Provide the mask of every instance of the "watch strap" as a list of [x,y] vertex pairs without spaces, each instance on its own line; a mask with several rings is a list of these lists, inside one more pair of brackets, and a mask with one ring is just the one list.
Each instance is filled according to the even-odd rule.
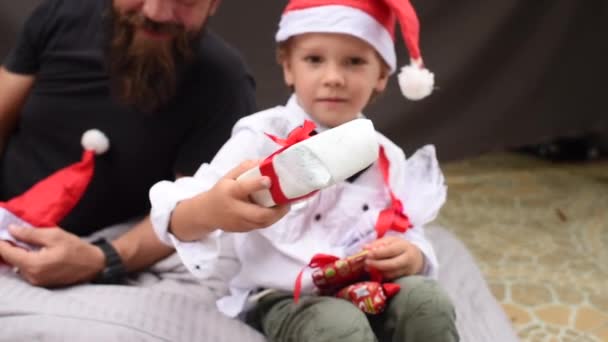
[[108,240],[104,238],[99,238],[91,243],[101,249],[105,258],[105,263],[104,268],[96,277],[93,281],[94,283],[107,284],[114,284],[121,283],[127,274],[126,268],[124,265],[120,256],[116,250]]

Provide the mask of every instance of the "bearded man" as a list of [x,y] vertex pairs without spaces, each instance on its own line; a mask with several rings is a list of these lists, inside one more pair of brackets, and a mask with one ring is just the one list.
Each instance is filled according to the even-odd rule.
[[[83,197],[57,227],[38,229],[11,227],[9,231],[15,239],[42,248],[28,251],[0,240],[0,259],[11,265],[10,272],[0,272],[3,310],[11,310],[9,304],[35,312],[44,310],[26,301],[24,289],[38,289],[86,283],[125,283],[129,272],[133,283],[137,277],[136,271],[145,270],[174,251],[158,240],[147,217],[149,211],[148,190],[157,181],[193,174],[201,163],[210,160],[228,137],[233,124],[242,116],[255,111],[253,79],[237,52],[206,28],[207,19],[215,13],[220,0],[43,0],[27,20],[15,46],[0,69],[0,202],[14,198],[57,170],[79,160],[83,149],[79,144],[82,133],[94,127],[105,133],[110,143],[109,151],[96,157],[95,173]],[[244,185],[237,182],[214,194],[215,201],[235,194],[232,188],[240,191],[240,199],[246,200],[247,194],[269,185],[265,178]],[[269,211],[260,207],[260,212],[243,213],[243,219],[253,219],[261,228],[277,220],[287,212],[283,209]],[[116,225],[120,228],[93,243],[85,237],[105,232],[107,227]],[[211,213],[208,221],[218,224],[230,219]],[[3,302],[11,288],[17,293],[17,302]],[[244,165],[230,174],[232,180],[250,166]],[[62,302],[58,302],[52,310],[67,309]],[[87,294],[88,284],[74,288]],[[0,312],[0,326],[6,318],[5,312]],[[127,305],[128,299],[138,297],[129,295],[120,305]],[[73,315],[62,311],[59,316]],[[98,320],[103,318],[96,316],[87,319]]]

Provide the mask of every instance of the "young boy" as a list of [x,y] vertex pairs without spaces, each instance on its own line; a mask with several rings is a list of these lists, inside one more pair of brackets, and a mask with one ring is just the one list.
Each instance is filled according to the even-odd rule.
[[[266,158],[279,147],[264,133],[285,137],[305,120],[313,120],[318,133],[363,116],[362,111],[371,98],[385,89],[389,76],[396,68],[392,29],[396,15],[401,22],[413,63],[402,72],[401,88],[406,96],[417,99],[428,95],[432,86],[432,74],[423,68],[417,46],[417,18],[409,4],[390,0],[293,1],[288,3],[277,34],[279,62],[283,70],[285,83],[295,91],[287,104],[266,110],[242,119],[235,125],[232,136],[210,163],[202,166],[194,176],[157,184],[151,189],[152,219],[155,229],[162,240],[174,245],[188,269],[200,278],[223,277],[229,282],[230,292],[218,300],[218,308],[227,315],[243,317],[272,341],[374,341],[378,339],[396,341],[458,341],[454,310],[449,300],[436,283],[437,261],[432,246],[424,235],[423,226],[434,218],[445,200],[446,191],[433,146],[425,147],[407,160],[400,148],[378,132],[377,137],[383,151],[379,161],[345,181],[321,191],[294,206],[284,218],[267,228],[251,231],[244,225],[242,234],[222,233],[223,226],[210,233],[197,231],[183,224],[185,216],[197,215],[191,210],[179,209],[182,202],[227,180],[219,177],[246,158]],[[384,279],[399,284],[402,289],[389,301],[384,313],[368,316],[348,301],[331,296],[314,296],[312,278],[304,277],[300,302],[295,304],[292,290],[296,277],[316,253],[325,253],[346,257],[364,249],[369,251],[365,259],[366,267],[380,272]],[[378,240],[379,216],[388,208],[411,221],[412,226],[404,231],[389,230]],[[237,262],[237,269],[225,270],[218,261],[227,258]],[[412,82],[417,75],[423,79]]]

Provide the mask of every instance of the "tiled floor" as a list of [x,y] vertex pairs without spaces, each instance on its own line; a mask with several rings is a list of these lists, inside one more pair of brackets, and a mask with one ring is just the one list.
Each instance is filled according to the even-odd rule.
[[439,223],[453,231],[470,249],[475,256],[494,293],[511,319],[522,341],[608,341],[608,162],[574,165],[554,164],[518,154],[492,154],[464,162],[444,164],[449,190],[449,198],[440,215]]

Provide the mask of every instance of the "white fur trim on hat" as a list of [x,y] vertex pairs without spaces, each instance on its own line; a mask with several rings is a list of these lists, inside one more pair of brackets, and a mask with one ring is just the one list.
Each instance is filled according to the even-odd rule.
[[392,74],[396,69],[396,55],[394,46],[394,42],[389,32],[374,18],[365,12],[361,10],[348,6],[338,5],[327,5],[289,11],[282,16],[275,38],[277,42],[283,42],[295,35],[307,33],[334,33],[349,34],[365,41],[374,47],[388,65]]
[[426,97],[432,93],[434,86],[434,74],[424,67],[420,66],[416,62],[403,67],[398,75],[398,81],[402,94],[407,98],[411,100],[419,100]]
[[82,145],[85,150],[94,150],[97,155],[102,154],[106,152],[109,148],[109,140],[104,133],[96,129],[92,129],[85,132],[82,137],[81,142]]

